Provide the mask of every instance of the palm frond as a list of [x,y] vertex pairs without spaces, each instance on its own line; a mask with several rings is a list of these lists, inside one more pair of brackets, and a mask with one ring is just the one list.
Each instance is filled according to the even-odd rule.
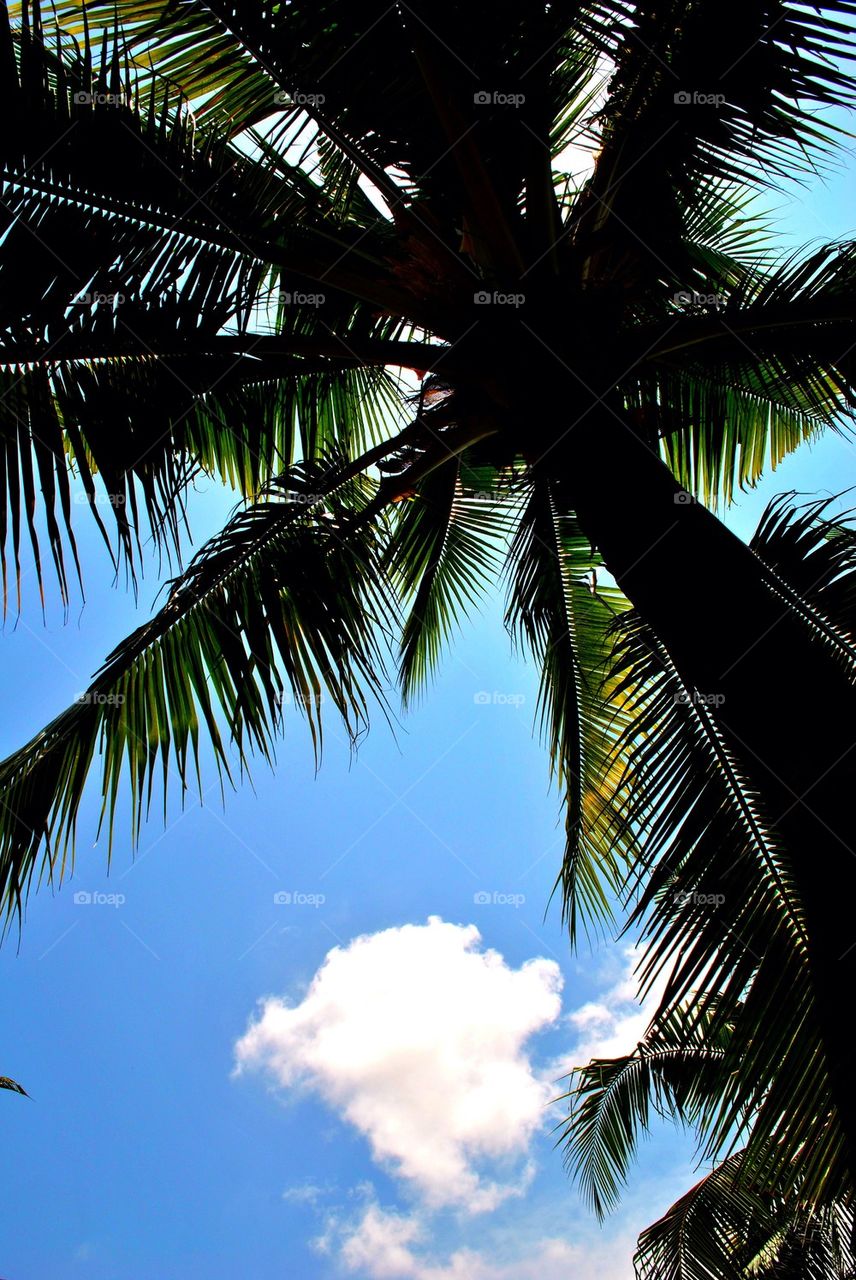
[[396,523],[386,555],[390,573],[405,610],[400,659],[400,681],[405,702],[410,701],[433,672],[454,627],[482,600],[495,579],[500,563],[504,520],[499,496],[493,499],[486,494],[466,495],[461,483],[466,461],[455,456],[416,486],[411,498],[401,504],[401,517]]
[[[751,1116],[746,1161],[771,1160],[783,1185],[799,1171],[801,1194],[810,1197],[839,1195],[848,1178],[842,1135],[832,1101],[830,1077],[810,987],[806,925],[790,857],[753,781],[751,767],[727,744],[705,693],[685,686],[652,629],[630,610],[615,623],[615,696],[621,699],[629,722],[612,758],[631,771],[635,784],[629,798],[618,797],[616,808],[642,850],[624,890],[630,900],[638,893],[628,922],[641,928],[646,950],[640,976],[645,987],[661,972],[667,979],[657,1024],[686,1002],[701,1026],[732,1025],[721,1099],[706,1119],[706,1153],[713,1156],[731,1148],[739,1125]],[[856,671],[851,633],[854,562],[853,533],[823,517],[827,504],[811,504],[800,512],[780,500],[771,506],[752,545],[763,562],[769,545],[768,574],[788,610],[795,610],[841,663]]]
[[628,380],[628,400],[653,442],[660,436],[664,457],[683,486],[712,505],[720,496],[730,502],[736,487],[753,487],[768,465],[774,469],[793,450],[826,428],[844,430],[856,407],[856,365],[853,354],[856,337],[856,249],[849,243],[828,245],[806,255],[794,255],[771,270],[761,262],[726,265],[721,275],[710,273],[674,295],[682,313],[668,320],[660,341],[645,327],[636,336],[646,356]]
[[638,832],[643,851],[630,886],[641,891],[628,921],[641,927],[647,946],[641,979],[647,986],[660,971],[667,975],[662,1013],[692,999],[695,1016],[733,1021],[728,1080],[717,1116],[711,1118],[707,1137],[709,1153],[729,1148],[738,1119],[750,1111],[756,1117],[749,1151],[762,1150],[788,1114],[788,1136],[780,1153],[782,1165],[813,1135],[812,1173],[822,1183],[847,1178],[841,1163],[840,1132],[826,1123],[833,1111],[828,1072],[812,1007],[804,919],[789,859],[746,767],[726,745],[705,696],[685,687],[650,629],[628,614],[619,643],[619,663],[628,674],[627,695],[633,720],[632,741],[622,744],[631,757],[639,788],[624,816]]
[[802,1209],[782,1198],[754,1189],[743,1176],[743,1152],[737,1152],[712,1171],[685,1194],[660,1219],[642,1233],[634,1262],[638,1280],[852,1280],[856,1263],[852,1248],[853,1210],[841,1203]]
[[[639,1280],[747,1280],[751,1277],[837,1277],[846,1280],[853,1276],[852,1216],[847,1199],[807,1197],[802,1175],[806,1151],[800,1152],[788,1180],[779,1178],[775,1137],[765,1150],[750,1155],[748,1148],[731,1153],[641,1235],[635,1262]],[[690,1005],[658,1015],[634,1051],[618,1059],[595,1060],[573,1072],[577,1085],[566,1095],[572,1110],[559,1138],[566,1144],[565,1160],[579,1179],[599,1218],[615,1205],[641,1134],[649,1132],[651,1110],[696,1130],[701,1145],[711,1117],[728,1087],[734,1063],[731,1051],[732,1026],[709,1016],[699,1020]],[[752,1116],[744,1116],[735,1136],[746,1136]]]
[[679,281],[687,264],[682,249],[686,213],[698,199],[704,200],[711,183],[750,181],[756,187],[808,169],[831,150],[837,131],[823,116],[831,107],[848,107],[854,100],[853,82],[845,63],[854,56],[854,5],[848,0],[807,9],[798,3],[730,0],[717,5],[676,0],[667,6],[646,1],[623,5],[623,18],[609,23],[603,50],[616,66],[602,115],[603,145],[596,171],[571,214],[575,240],[586,259],[586,277],[605,285],[617,273],[654,287],[665,273]]
[[[87,29],[82,49],[64,30],[46,31],[37,5],[24,8],[20,29],[0,19],[7,54],[2,89],[13,126],[0,144],[3,234],[0,243],[0,331],[1,533],[11,538],[16,569],[25,518],[41,584],[41,551],[34,512],[40,488],[45,529],[64,601],[69,597],[64,548],[76,555],[71,527],[73,476],[106,537],[112,519],[131,570],[144,508],[151,531],[169,551],[178,545],[182,491],[197,469],[215,470],[248,497],[296,458],[321,456],[330,447],[359,450],[390,432],[395,385],[381,367],[361,369],[352,344],[401,335],[401,324],[371,313],[329,281],[319,293],[300,272],[282,270],[279,252],[288,234],[315,236],[331,209],[323,191],[292,162],[244,154],[213,130],[199,134],[175,92],[158,102],[131,73],[114,20],[97,56]],[[260,356],[274,321],[280,340],[275,358]],[[306,351],[318,339],[320,359]],[[359,237],[352,229],[340,249]]]
[[0,1088],[17,1093],[24,1096],[28,1096],[25,1089],[15,1081],[10,1078],[0,1076]]
[[251,750],[270,758],[286,692],[306,716],[317,750],[320,746],[320,701],[328,697],[353,739],[366,727],[371,701],[384,703],[384,629],[389,627],[391,603],[377,564],[376,532],[370,520],[360,519],[373,490],[340,466],[322,473],[317,466],[298,468],[280,478],[280,492],[240,512],[195,558],[174,585],[163,608],[110,655],[82,698],[0,767],[4,804],[0,821],[0,888],[7,913],[20,912],[43,844],[42,875],[60,881],[73,854],[74,829],[86,779],[97,753],[102,754],[102,818],[111,827],[122,774],[126,771],[132,803],[132,827],[136,834],[158,775],[166,792],[171,771],[184,791],[199,769],[200,734],[206,734],[218,769],[230,776],[220,724],[224,723],[242,762]]
[[[94,756],[101,754],[102,817],[111,832],[123,772],[130,795],[132,832],[135,840],[159,775],[165,804],[170,771],[185,791],[200,769],[200,735],[203,730],[218,773],[230,777],[223,725],[243,767],[252,751],[270,760],[286,693],[306,716],[317,754],[321,746],[320,701],[328,698],[355,743],[367,727],[371,705],[386,706],[386,659],[399,611],[386,582],[384,511],[436,469],[486,435],[484,424],[455,423],[441,435],[427,435],[420,420],[353,460],[336,455],[301,463],[278,475],[258,501],[242,509],[197,555],[173,584],[164,607],[111,653],[84,694],[23,748],[0,764],[0,899],[8,920],[21,910],[39,864],[42,877],[59,883],[73,857],[77,816]],[[420,444],[410,465],[378,482],[368,472],[386,459],[408,450],[415,439]]]
[[769,268],[774,263],[773,218],[760,207],[758,193],[750,186],[721,181],[712,183],[703,191],[698,193],[686,212],[685,234],[689,255],[694,259],[699,292],[705,292],[705,286],[710,285],[715,289],[723,286],[734,287],[744,279],[749,271]]
[[618,590],[596,580],[602,564],[554,487],[537,480],[521,519],[508,561],[509,597],[506,624],[531,652],[541,671],[538,715],[565,810],[566,844],[560,877],[564,913],[573,939],[581,922],[602,923],[610,919],[614,897],[625,877],[634,851],[631,828],[616,822],[622,799],[627,800],[629,782],[624,762],[616,758],[616,746],[628,724],[610,672],[611,649],[610,626],[628,605]]
[[615,1059],[596,1059],[573,1070],[573,1088],[558,1101],[568,1101],[569,1117],[560,1127],[558,1142],[563,1143],[565,1164],[580,1183],[585,1196],[600,1219],[616,1205],[641,1135],[650,1132],[650,1109],[692,1127],[703,1128],[703,1115],[721,1096],[724,1073],[732,1069],[726,1052],[732,1028],[727,1024],[714,1025],[710,1017],[697,1019],[678,1006],[656,1021],[631,1053]]

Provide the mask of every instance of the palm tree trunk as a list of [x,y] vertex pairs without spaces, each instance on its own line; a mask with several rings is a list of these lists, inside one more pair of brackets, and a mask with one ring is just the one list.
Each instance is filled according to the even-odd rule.
[[604,405],[591,410],[560,445],[562,465],[581,524],[625,593],[662,639],[683,678],[702,694],[720,694],[715,717],[755,784],[793,859],[794,879],[803,905],[810,942],[809,960],[818,1019],[826,1049],[832,1087],[849,1147],[849,1165],[856,1178],[856,1045],[847,1011],[856,987],[856,694],[853,680],[808,623],[796,617],[770,585],[756,556],[705,508],[689,499],[654,452],[615,411]]

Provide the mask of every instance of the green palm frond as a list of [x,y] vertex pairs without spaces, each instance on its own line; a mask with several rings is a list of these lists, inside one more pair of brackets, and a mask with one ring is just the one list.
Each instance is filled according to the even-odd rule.
[[712,1171],[685,1194],[661,1218],[642,1233],[634,1262],[638,1280],[851,1280],[856,1272],[856,1258],[853,1251],[853,1209],[840,1203],[801,1208],[786,1200],[753,1187],[744,1176],[742,1152],[737,1152]]
[[686,212],[685,233],[688,250],[695,263],[699,292],[705,292],[705,285],[736,287],[745,277],[748,270],[768,267],[773,264],[774,245],[772,215],[764,213],[757,194],[752,187],[722,181],[713,183],[696,195]]
[[626,671],[632,742],[625,742],[639,787],[624,817],[638,833],[642,851],[630,888],[640,892],[628,921],[641,927],[647,945],[641,979],[646,985],[661,971],[668,975],[661,1013],[692,999],[695,1017],[734,1022],[729,1054],[733,1061],[717,1115],[710,1120],[707,1150],[712,1154],[733,1142],[734,1126],[747,1111],[756,1115],[749,1151],[763,1149],[787,1113],[788,1135],[779,1152],[783,1169],[812,1133],[811,1174],[823,1185],[845,1178],[837,1130],[826,1125],[832,1110],[829,1076],[812,1009],[805,924],[789,858],[745,766],[726,745],[703,693],[685,687],[650,629],[628,614],[619,643],[619,663]]
[[221,724],[243,760],[250,750],[269,758],[287,692],[306,717],[317,749],[320,745],[320,702],[328,698],[354,739],[366,727],[372,700],[384,704],[384,630],[388,630],[392,603],[382,584],[374,527],[363,515],[374,490],[342,469],[299,468],[280,478],[280,492],[240,512],[199,554],[173,586],[163,608],[111,654],[82,698],[0,767],[0,781],[5,799],[0,827],[0,883],[7,912],[20,911],[44,843],[42,874],[60,880],[73,853],[74,829],[86,779],[97,752],[102,754],[103,817],[110,827],[123,772],[132,796],[132,825],[136,832],[159,775],[165,792],[172,771],[185,789],[199,769],[200,735],[206,734],[218,768],[230,776]]
[[[739,1125],[752,1118],[746,1159],[766,1159],[775,1137],[775,1174],[785,1183],[797,1168],[805,1196],[837,1194],[848,1183],[840,1132],[835,1123],[828,1068],[813,1007],[808,964],[809,941],[791,859],[752,780],[751,765],[727,745],[705,694],[684,684],[651,628],[632,611],[621,614],[614,626],[613,696],[620,699],[628,722],[612,756],[635,780],[629,795],[616,795],[617,828],[634,834],[640,851],[623,891],[634,904],[628,922],[641,928],[646,948],[640,976],[646,986],[662,971],[667,978],[663,1003],[651,1032],[655,1035],[686,1001],[700,1027],[716,1035],[726,1025],[732,1028],[722,1090],[716,1109],[705,1116],[707,1155],[729,1149]],[[827,503],[814,503],[801,510],[780,499],[771,505],[752,544],[787,608],[797,611],[847,670],[856,671],[851,633],[856,545],[849,528],[824,518]]]
[[28,1096],[25,1089],[15,1081],[7,1077],[0,1076],[0,1088],[17,1093],[24,1096]]
[[[0,427],[3,457],[0,485],[4,582],[6,534],[19,570],[21,526],[25,518],[41,582],[41,552],[34,513],[39,488],[46,531],[63,599],[69,599],[63,546],[76,555],[71,523],[74,476],[106,537],[109,512],[130,567],[144,509],[152,532],[170,549],[178,544],[183,490],[199,468],[216,472],[248,497],[297,458],[320,456],[330,447],[359,450],[389,434],[399,405],[393,379],[380,367],[360,367],[366,340],[399,339],[408,326],[369,311],[330,280],[321,289],[279,262],[287,234],[315,243],[331,208],[323,190],[295,164],[267,152],[250,157],[212,129],[200,136],[176,94],[158,105],[131,74],[115,26],[106,32],[99,60],[88,38],[82,50],[61,30],[54,41],[37,20],[37,6],[30,24],[2,31],[10,52],[2,74],[8,113],[17,122],[0,143],[3,237],[0,259]],[[359,236],[349,231],[342,249]]]
[[732,1028],[727,1024],[714,1025],[711,1017],[696,1018],[679,1006],[655,1022],[632,1052],[617,1059],[597,1059],[574,1069],[572,1089],[559,1100],[569,1103],[569,1117],[560,1127],[559,1141],[565,1146],[565,1162],[600,1219],[616,1205],[641,1135],[649,1132],[651,1110],[703,1131],[705,1114],[718,1100],[730,1066],[727,1051]]
[[782,393],[768,366],[761,361],[753,371],[747,367],[742,381],[721,379],[716,372],[711,376],[666,372],[647,382],[634,407],[643,417],[656,419],[662,434],[662,455],[682,487],[712,509],[734,501],[739,490],[752,489],[768,470],[773,470],[801,445],[815,441],[823,430],[835,425],[835,417],[845,407],[832,387],[827,402],[832,414],[826,418],[817,402],[806,399],[801,406]]
[[454,457],[417,485],[413,494],[401,504],[401,518],[396,522],[386,556],[390,573],[406,613],[401,643],[400,678],[404,701],[409,702],[434,671],[445,643],[470,609],[477,606],[496,579],[500,564],[504,528],[509,524],[503,513],[502,495],[484,491],[469,496],[462,487],[462,477],[467,478],[464,459]]
[[681,311],[668,320],[659,340],[645,327],[637,335],[644,361],[628,390],[628,401],[653,441],[660,436],[664,457],[682,485],[712,505],[721,497],[731,502],[736,487],[752,487],[768,465],[774,469],[796,447],[828,428],[844,429],[856,410],[856,364],[853,353],[853,329],[856,318],[856,247],[851,243],[827,245],[806,255],[793,255],[772,269],[762,262],[732,263],[693,280],[673,296]]
[[[581,59],[590,62],[597,49],[596,35],[625,7],[621,4],[576,4],[529,12],[507,2],[498,8],[479,0],[463,24],[456,4],[415,5],[396,11],[374,0],[358,7],[337,2],[264,11],[212,1],[191,8],[161,0],[125,1],[119,13],[128,50],[140,66],[153,65],[163,84],[178,84],[201,120],[229,118],[235,134],[250,127],[265,128],[269,117],[279,121],[278,127],[308,128],[321,136],[318,146],[330,187],[354,191],[353,173],[376,178],[379,189],[395,191],[386,174],[392,169],[405,176],[410,190],[435,199],[447,189],[455,166],[441,162],[436,172],[429,172],[443,148],[430,103],[430,79],[424,56],[431,41],[456,49],[460,65],[469,68],[461,108],[472,107],[473,86],[507,84],[528,73],[526,112],[532,111],[540,137],[544,122],[563,115],[577,83],[576,69]],[[87,17],[94,31],[113,30],[116,8],[105,0],[87,5]],[[520,128],[505,158],[511,173],[522,176],[529,136]],[[64,30],[81,30],[80,4],[62,0],[57,9]],[[507,119],[502,112],[481,113],[485,133],[494,135],[486,150],[492,150]],[[450,80],[446,85],[451,97],[459,87]],[[498,174],[497,155],[489,162]]]
[[[134,4],[122,3],[120,18],[123,49],[140,75],[153,73],[155,95],[158,103],[178,86],[200,122],[228,120],[235,134],[259,123],[284,106],[275,97],[277,87],[264,63],[236,41],[227,25],[216,22],[209,6],[171,3],[167,0],[135,0]],[[60,0],[55,9],[62,30],[80,41],[87,27],[96,46],[105,33],[115,30],[116,6],[91,0],[85,8],[76,0]]]
[[[481,600],[507,553],[507,624],[541,671],[538,717],[565,812],[566,843],[557,883],[572,936],[624,905],[643,938],[642,986],[664,977],[664,1001],[635,1055],[583,1069],[569,1137],[582,1151],[578,1170],[599,1210],[612,1203],[653,1104],[702,1130],[702,1156],[723,1162],[650,1242],[665,1275],[710,1275],[730,1240],[739,1274],[775,1274],[794,1220],[846,1198],[856,1149],[856,1107],[849,1114],[834,1052],[848,1061],[823,980],[839,970],[811,873],[822,826],[776,802],[823,782],[824,815],[844,845],[851,770],[836,764],[856,669],[856,541],[824,506],[772,505],[748,554],[706,511],[675,508],[676,486],[726,501],[817,431],[842,428],[856,406],[856,272],[852,243],[774,261],[752,199],[771,181],[822,161],[836,136],[827,114],[852,104],[856,0],[809,6],[787,0],[564,0],[529,7],[509,0],[347,4],[342,0],[255,6],[219,0],[60,0],[54,16],[27,0],[0,15],[0,339],[0,542],[17,572],[28,536],[40,571],[46,542],[67,600],[76,489],[129,560],[146,520],[175,548],[187,482],[201,470],[232,484],[245,505],[174,581],[164,606],[109,656],[84,697],[0,767],[0,891],[7,924],[39,878],[59,881],[69,866],[86,779],[98,759],[105,825],[127,791],[134,833],[172,771],[184,790],[210,759],[221,776],[254,753],[271,758],[286,696],[299,704],[320,749],[319,698],[328,699],[356,741],[385,696],[388,658],[397,648],[405,700],[427,679],[461,616]],[[817,668],[793,714],[772,715],[767,667],[783,681],[792,664]],[[704,1204],[712,1226],[691,1271],[668,1250]],[[561,149],[580,141],[593,150],[593,174],[581,185],[555,172]],[[808,710],[814,689],[844,709],[833,734]],[[419,410],[410,422],[396,367],[421,372]],[[711,578],[704,604],[684,596],[696,566]],[[729,693],[728,715],[704,691],[715,678]],[[849,863],[824,861],[849,886]]]
[[[77,816],[95,756],[101,755],[102,820],[111,832],[121,781],[130,792],[132,832],[135,840],[160,776],[165,806],[170,774],[185,791],[200,772],[200,740],[203,734],[220,777],[231,777],[223,728],[242,766],[253,751],[270,761],[284,703],[292,698],[307,720],[317,755],[321,746],[321,702],[328,699],[355,743],[368,726],[371,706],[386,708],[386,663],[400,614],[382,557],[390,539],[384,509],[484,435],[484,427],[457,423],[435,437],[419,421],[354,460],[336,455],[301,463],[278,475],[256,502],[243,508],[204,546],[173,584],[163,608],[111,653],[84,694],[29,743],[0,764],[0,896],[7,919],[19,915],[35,874],[59,883],[73,857]],[[403,471],[376,481],[369,473],[373,467],[411,450],[415,440],[419,446]]]
[[[852,1280],[852,1215],[846,1201],[834,1197],[810,1198],[802,1175],[807,1151],[799,1152],[789,1179],[779,1178],[775,1137],[766,1149],[751,1156],[748,1148],[731,1153],[641,1235],[635,1261],[638,1280],[743,1280],[780,1277]],[[559,1138],[565,1143],[565,1158],[600,1218],[615,1205],[641,1134],[648,1134],[651,1110],[696,1130],[700,1143],[733,1073],[732,1027],[710,1016],[699,1021],[691,1005],[658,1016],[634,1051],[617,1059],[595,1060],[573,1072],[576,1084],[566,1096],[572,1110]],[[735,1137],[746,1136],[752,1118],[747,1115],[736,1127]]]
[[628,605],[618,590],[596,580],[601,563],[555,488],[536,481],[524,512],[508,559],[509,599],[506,621],[513,634],[530,650],[542,673],[538,710],[540,725],[565,809],[566,845],[560,876],[564,911],[573,939],[581,921],[600,924],[610,919],[614,896],[623,882],[635,848],[631,828],[615,821],[622,800],[628,801],[630,782],[623,761],[616,757],[616,747],[628,724],[610,669],[612,646],[609,627]]
[[[181,503],[188,481],[201,470],[220,477],[244,498],[254,498],[271,478],[300,458],[317,458],[336,446],[358,454],[393,434],[401,422],[402,408],[394,379],[381,368],[348,368],[327,357],[265,356],[258,345],[223,336],[170,334],[166,308],[159,307],[155,328],[146,315],[124,315],[111,354],[92,358],[99,345],[90,339],[87,358],[63,358],[60,344],[47,359],[0,368],[0,422],[6,438],[5,478],[10,530],[17,551],[22,506],[26,510],[37,563],[40,549],[33,520],[34,468],[38,471],[44,513],[64,598],[68,596],[55,505],[73,550],[72,503],[89,505],[97,520],[105,509],[116,523],[122,551],[133,569],[144,507],[148,525],[169,550],[178,544]],[[14,487],[19,474],[24,504]]]
[[[795,3],[777,3],[773,11],[764,0],[730,0],[719,4],[675,2],[665,7],[649,1],[624,4],[624,20],[611,23],[604,49],[616,67],[602,114],[603,144],[594,175],[570,215],[590,280],[605,284],[616,274],[655,287],[665,271],[677,288],[688,262],[682,248],[687,212],[698,199],[703,202],[712,182],[750,182],[756,189],[796,172],[808,170],[833,147],[837,131],[823,117],[829,108],[854,102],[853,83],[846,64],[854,55],[854,4],[849,0],[808,9]],[[740,52],[735,52],[735,33],[739,33]]]

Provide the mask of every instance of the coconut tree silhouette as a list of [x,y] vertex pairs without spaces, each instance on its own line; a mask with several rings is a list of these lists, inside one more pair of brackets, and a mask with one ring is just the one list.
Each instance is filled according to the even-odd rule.
[[[812,6],[757,0],[511,4],[324,2],[261,5],[172,0],[59,3],[48,25],[36,3],[13,9],[2,30],[2,458],[3,528],[13,586],[27,535],[39,570],[46,544],[64,598],[76,560],[71,515],[76,484],[115,551],[133,570],[141,528],[175,550],[187,486],[200,471],[223,478],[243,499],[235,517],[174,577],[164,606],[108,657],[84,696],[0,767],[0,883],[9,920],[18,916],[34,876],[62,877],[87,776],[98,755],[108,825],[118,793],[131,794],[137,830],[158,776],[191,784],[205,737],[222,769],[251,750],[268,756],[290,691],[320,744],[321,692],[357,739],[389,693],[387,670],[396,661],[405,700],[424,684],[457,624],[506,568],[509,625],[542,671],[541,722],[567,812],[567,845],[559,879],[571,932],[626,894],[647,944],[647,977],[668,969],[661,1020],[693,998],[694,1017],[727,1019],[738,1063],[727,1106],[754,1112],[753,1152],[774,1146],[780,1173],[799,1165],[804,1196],[842,1186],[856,1168],[854,1050],[839,999],[856,982],[853,536],[817,507],[774,506],[753,546],[736,539],[708,508],[853,410],[856,375],[856,260],[852,243],[778,257],[750,203],[761,189],[820,163],[837,142],[825,112],[852,104],[853,2]],[[594,159],[578,181],[571,170],[582,146]],[[416,371],[407,401],[397,370]]]

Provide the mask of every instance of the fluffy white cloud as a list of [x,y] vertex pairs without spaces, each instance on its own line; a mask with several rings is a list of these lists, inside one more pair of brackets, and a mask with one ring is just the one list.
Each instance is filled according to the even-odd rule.
[[[640,1008],[633,971],[638,951],[613,952],[599,998],[567,1013],[561,1023],[570,1031],[568,1051],[546,1068],[533,1065],[531,1036],[558,1023],[562,982],[557,964],[539,957],[515,969],[497,952],[485,949],[476,926],[459,926],[431,917],[426,925],[409,925],[364,936],[330,952],[299,1003],[269,997],[236,1048],[238,1069],[263,1069],[279,1088],[310,1088],[369,1140],[372,1157],[404,1181],[412,1211],[381,1207],[370,1185],[351,1190],[363,1203],[355,1214],[334,1208],[316,1245],[356,1280],[566,1280],[569,1275],[597,1276],[599,1280],[633,1280],[632,1258],[637,1232],[653,1215],[647,1192],[664,1208],[685,1187],[689,1173],[666,1191],[648,1181],[641,1203],[625,1209],[603,1234],[572,1202],[560,1217],[566,1236],[553,1235],[550,1219],[530,1205],[507,1206],[497,1225],[436,1213],[445,1206],[473,1213],[493,1210],[511,1195],[526,1189],[533,1138],[556,1121],[555,1112],[545,1104],[557,1093],[555,1081],[575,1063],[629,1051],[643,1035],[660,994],[655,990]],[[286,1198],[320,1211],[320,1189],[308,1183],[287,1190]]]
[[632,1280],[633,1237],[622,1234],[603,1241],[573,1244],[562,1238],[544,1238],[522,1256],[509,1260],[493,1261],[483,1249],[458,1249],[444,1261],[437,1260],[422,1248],[415,1250],[412,1246],[423,1245],[429,1234],[420,1217],[388,1212],[373,1202],[367,1206],[360,1220],[346,1228],[331,1223],[325,1245],[329,1250],[334,1236],[338,1238],[338,1256],[346,1269],[373,1280],[564,1280],[573,1275],[597,1276],[599,1280]]
[[340,1243],[340,1257],[349,1270],[364,1271],[377,1280],[396,1280],[401,1277],[415,1276],[418,1264],[410,1246],[423,1238],[424,1232],[417,1218],[385,1212],[377,1204],[369,1204],[359,1223],[350,1230],[343,1231]]
[[[562,979],[556,962],[536,957],[514,970],[495,950],[484,950],[476,926],[458,926],[432,916],[425,925],[407,925],[358,938],[329,952],[302,1001],[294,1006],[275,996],[263,1001],[261,1012],[236,1046],[238,1068],[264,1068],[284,1089],[304,1085],[315,1090],[369,1140],[374,1158],[391,1167],[432,1208],[453,1204],[472,1212],[488,1211],[521,1188],[520,1178],[509,1181],[508,1161],[524,1157],[534,1134],[548,1119],[545,1108],[554,1088],[535,1073],[525,1046],[533,1034],[557,1021]],[[393,1223],[388,1228],[390,1266],[401,1260],[413,1238]],[[483,1167],[487,1161],[505,1181],[488,1180]],[[375,1275],[422,1275],[400,1270]],[[367,1218],[367,1232],[378,1224]]]

